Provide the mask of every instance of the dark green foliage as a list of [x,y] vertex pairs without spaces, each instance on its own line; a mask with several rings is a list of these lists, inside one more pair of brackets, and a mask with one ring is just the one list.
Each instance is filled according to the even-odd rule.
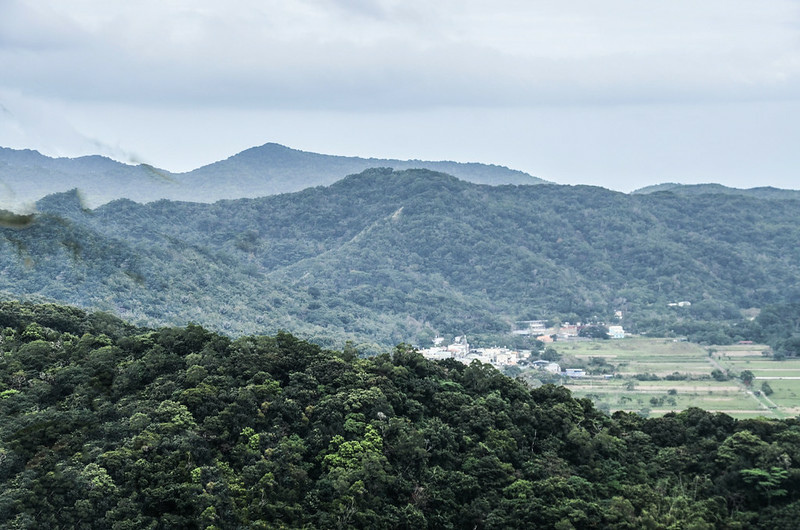
[[776,358],[794,357],[800,355],[800,302],[797,294],[792,292],[787,303],[768,305],[761,311],[752,324],[754,338],[772,345]]
[[482,363],[430,362],[405,345],[369,359],[319,348],[283,332],[273,337],[244,337],[234,341],[196,326],[147,330],[107,324],[99,334],[95,322],[106,318],[63,307],[5,304],[1,313],[7,324],[0,343],[0,528],[344,528],[684,528],[791,527],[800,506],[800,424],[796,420],[736,419],[695,409],[650,420],[622,412],[606,417],[586,399],[574,400],[567,389],[549,384],[533,390]]
[[730,375],[726,372],[728,371],[723,372],[723,371],[718,369],[714,369],[711,373],[712,378],[720,382],[728,381],[730,379]]
[[596,339],[601,339],[606,340],[610,338],[607,327],[598,325],[596,326],[588,326],[581,329],[578,336]]
[[[402,341],[423,345],[435,336],[469,335],[473,343],[490,345],[509,335],[514,320],[559,318],[573,322],[611,322],[615,311],[623,311],[625,330],[720,344],[756,338],[759,320],[768,325],[768,311],[756,322],[742,321],[740,310],[791,303],[791,285],[800,285],[800,202],[719,195],[677,196],[672,194],[628,195],[585,186],[480,186],[427,170],[372,169],[330,185],[278,196],[201,204],[161,201],[140,205],[123,199],[86,211],[76,194],[50,197],[39,203],[40,215],[25,229],[0,228],[0,288],[12,295],[58,301],[110,312],[141,325],[184,325],[191,321],[231,336],[289,329],[324,346],[341,348],[349,338],[359,353],[375,353]],[[798,352],[800,341],[784,333],[781,351]],[[693,301],[690,307],[669,307],[669,302]],[[784,325],[780,311],[770,325]]]
[[553,362],[558,362],[561,358],[561,356],[555,348],[551,347],[547,347],[541,355],[541,359]]

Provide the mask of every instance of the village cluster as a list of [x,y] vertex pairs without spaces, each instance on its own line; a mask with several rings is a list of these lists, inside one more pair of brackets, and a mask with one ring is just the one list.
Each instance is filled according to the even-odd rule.
[[[580,369],[562,371],[558,363],[545,360],[535,360],[531,361],[533,352],[529,350],[513,350],[502,347],[480,348],[471,348],[466,336],[457,336],[450,345],[444,345],[443,337],[436,337],[433,341],[433,347],[420,350],[423,356],[431,360],[454,359],[465,364],[469,364],[474,360],[490,364],[498,368],[518,365],[521,361],[525,361],[535,368],[556,374],[560,373],[572,377],[582,377],[586,374]],[[513,334],[533,336],[542,343],[551,343],[556,340],[561,341],[588,340],[580,336],[580,331],[585,326],[579,323],[575,324],[565,323],[558,326],[548,328],[546,321],[542,320],[518,321]],[[608,326],[609,337],[613,339],[620,339],[625,337],[625,331],[621,325]]]

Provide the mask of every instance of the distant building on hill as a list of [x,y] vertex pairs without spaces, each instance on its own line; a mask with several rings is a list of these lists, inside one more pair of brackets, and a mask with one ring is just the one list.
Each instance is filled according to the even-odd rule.
[[526,357],[530,355],[530,351],[518,351],[500,347],[471,349],[465,336],[459,336],[454,339],[453,343],[445,347],[441,346],[441,341],[435,341],[435,345],[433,348],[423,349],[419,351],[426,359],[435,360],[453,359],[467,365],[476,360],[485,363],[490,364],[498,368],[517,365],[521,357]]
[[625,332],[622,326],[614,325],[616,326],[608,326],[608,333],[611,339],[620,339],[625,338]]
[[512,333],[519,335],[532,335],[536,336],[546,334],[547,329],[545,320],[530,320],[528,321],[519,321],[515,322],[515,329]]
[[560,365],[557,363],[545,360],[536,360],[531,363],[533,367],[539,370],[543,370],[552,373],[560,373],[561,371]]
[[558,331],[557,335],[559,339],[568,339],[571,337],[578,337],[580,328],[580,323],[576,324],[572,324],[568,322],[564,322],[560,327]]
[[455,337],[453,343],[447,347],[448,351],[452,352],[454,357],[465,356],[470,353],[470,348],[465,335]]
[[670,307],[687,307],[691,306],[691,302],[689,301],[682,301],[678,302],[673,302],[666,304]]

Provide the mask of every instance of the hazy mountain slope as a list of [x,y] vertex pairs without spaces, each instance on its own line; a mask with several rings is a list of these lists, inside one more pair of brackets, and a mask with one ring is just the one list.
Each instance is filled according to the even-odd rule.
[[685,196],[690,195],[715,194],[738,195],[763,199],[800,199],[800,190],[792,190],[780,189],[772,187],[757,187],[746,189],[733,188],[713,183],[688,185],[673,183],[666,183],[646,187],[633,191],[632,194],[646,194],[660,192],[668,192]]
[[0,148],[0,209],[19,209],[49,194],[79,189],[86,205],[93,208],[115,199],[126,198],[140,203],[164,199],[212,203],[221,199],[251,198],[301,190],[310,187],[330,184],[350,174],[358,173],[370,167],[390,166],[397,169],[428,168],[454,175],[466,181],[487,184],[533,184],[545,182],[525,173],[499,166],[473,163],[406,161],[334,156],[298,151],[274,143],[246,150],[225,160],[183,174],[175,174],[146,165],[126,165],[98,155],[76,158],[50,158],[35,151]]
[[[469,182],[494,185],[505,184],[536,184],[546,182],[519,171],[500,166],[473,163],[437,162],[414,160],[408,161],[326,155],[301,151],[272,143],[249,149],[222,161],[197,169],[181,176],[197,193],[198,198],[209,192],[216,197],[231,198],[262,196],[297,191],[310,187],[330,184],[348,175],[361,172],[368,168],[389,167],[396,169],[424,168],[449,174]],[[220,180],[227,183],[225,189],[220,189]]]
[[180,186],[173,176],[168,172],[145,165],[126,165],[98,155],[75,158],[51,158],[30,150],[15,150],[0,147],[0,208],[14,208],[26,203],[31,204],[46,195],[77,188],[81,191],[89,206],[96,206],[123,196],[142,203],[161,196],[171,196],[179,191]]
[[[800,282],[800,203],[729,196],[628,195],[586,186],[480,186],[426,170],[393,171],[383,168],[348,177],[327,188],[311,188],[298,193],[204,204],[160,201],[145,205],[119,200],[92,211],[82,210],[74,195],[55,196],[40,202],[40,210],[51,213],[37,219],[32,229],[1,230],[0,290],[47,296],[61,301],[110,310],[141,324],[197,322],[232,334],[268,332],[285,329],[332,344],[349,334],[362,342],[418,342],[437,332],[491,335],[508,332],[516,319],[561,317],[568,320],[611,319],[615,310],[624,311],[623,325],[632,330],[675,331],[709,322],[738,320],[740,309],[783,301]],[[668,302],[691,300],[693,306],[678,313]]]

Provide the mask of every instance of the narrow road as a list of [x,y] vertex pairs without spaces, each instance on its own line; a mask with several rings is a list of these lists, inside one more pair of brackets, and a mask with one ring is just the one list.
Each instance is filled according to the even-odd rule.
[[721,365],[717,362],[717,360],[713,358],[713,355],[708,357],[709,362],[717,369],[724,373],[726,373],[727,370]]
[[[772,411],[778,407],[762,393],[761,397],[770,403],[772,407],[766,404],[747,387],[740,383],[740,386],[744,391],[748,395],[754,399],[762,409],[773,415],[776,414]],[[728,371],[712,356],[708,357],[709,362],[717,369],[725,373]]]

